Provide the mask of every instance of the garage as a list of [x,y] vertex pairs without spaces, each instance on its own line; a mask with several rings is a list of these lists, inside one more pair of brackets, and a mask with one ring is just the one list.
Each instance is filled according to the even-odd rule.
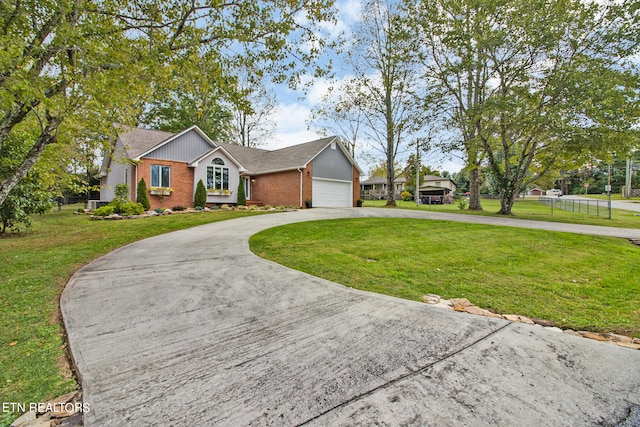
[[333,180],[324,178],[313,178],[312,189],[312,201],[313,207],[352,207],[352,181]]

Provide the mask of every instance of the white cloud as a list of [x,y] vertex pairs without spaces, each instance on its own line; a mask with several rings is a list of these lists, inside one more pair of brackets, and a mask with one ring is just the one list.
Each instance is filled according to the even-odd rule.
[[271,149],[277,149],[302,143],[314,140],[320,138],[316,133],[307,129],[306,121],[310,117],[311,109],[307,106],[301,103],[280,104],[278,106],[277,112],[272,119],[276,122],[277,130],[270,142],[265,146],[260,148]]
[[348,0],[343,2],[339,2],[337,6],[340,12],[341,18],[349,22],[357,21],[361,12],[361,0]]

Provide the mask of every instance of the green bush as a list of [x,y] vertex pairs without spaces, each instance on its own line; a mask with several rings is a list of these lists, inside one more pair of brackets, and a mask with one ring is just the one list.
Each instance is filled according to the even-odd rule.
[[197,185],[194,197],[194,205],[203,207],[206,206],[207,192],[203,182],[201,178],[197,184]]
[[238,186],[237,205],[240,206],[245,206],[246,204],[246,197],[244,183],[244,179],[241,178]]
[[403,201],[409,201],[413,199],[413,195],[409,192],[408,191],[404,191],[401,193],[401,197]]
[[107,216],[113,214],[115,209],[113,205],[105,205],[94,210],[93,214],[97,216]]
[[123,203],[127,201],[129,197],[129,187],[128,185],[123,183],[124,184],[119,184],[115,185],[115,190],[114,188],[115,195],[115,199],[113,200],[117,200],[122,203]]
[[148,197],[146,183],[143,177],[138,184],[137,189],[136,199],[138,203],[139,203],[143,206],[145,210],[149,210],[150,208],[150,202]]
[[120,205],[118,213],[125,216],[139,215],[146,211],[141,203],[134,203],[130,201]]

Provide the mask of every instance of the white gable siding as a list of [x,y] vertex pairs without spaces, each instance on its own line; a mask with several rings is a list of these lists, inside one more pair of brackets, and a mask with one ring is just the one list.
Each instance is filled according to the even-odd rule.
[[233,204],[237,203],[237,191],[240,178],[238,168],[233,161],[220,150],[218,150],[198,161],[198,165],[194,171],[194,195],[195,193],[195,189],[199,180],[202,180],[206,188],[207,180],[207,167],[212,165],[212,160],[216,158],[222,159],[229,170],[229,189],[232,193],[229,195],[207,195],[207,202],[210,203],[222,204],[227,203]]
[[135,178],[131,176],[132,166],[126,163],[126,155],[124,149],[120,140],[118,139],[107,170],[107,176],[101,178],[100,195],[100,201],[112,201],[115,197],[115,185],[124,183],[128,184],[130,189]]

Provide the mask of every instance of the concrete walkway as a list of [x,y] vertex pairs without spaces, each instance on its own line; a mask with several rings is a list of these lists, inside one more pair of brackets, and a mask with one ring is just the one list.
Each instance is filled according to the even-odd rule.
[[[134,243],[99,259],[75,273],[61,297],[61,308],[89,412],[85,413],[85,426],[148,426],[333,425],[530,426],[617,425],[640,403],[640,352],[534,326],[454,312],[423,304],[350,289],[258,258],[249,251],[248,238],[260,230],[292,222],[362,216],[396,216],[445,219],[442,214],[365,208],[361,209],[315,209],[237,219],[184,230]],[[569,230],[567,225],[454,215],[457,220]],[[605,231],[576,226],[575,232]],[[639,231],[618,230],[622,238]]]

